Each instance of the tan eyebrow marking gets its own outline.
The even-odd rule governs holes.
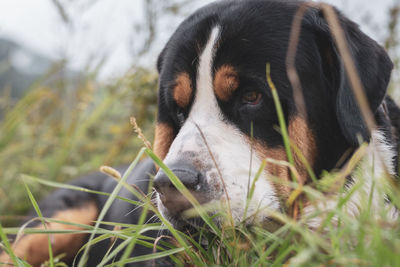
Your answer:
[[[179,107],[184,108],[188,106],[192,97],[193,93],[193,91],[191,81],[189,76],[188,73],[184,72],[178,75],[175,81],[175,85],[173,89],[173,97]]]
[[[228,101],[232,95],[234,91],[238,88],[239,84],[239,81],[238,74],[235,70],[231,65],[223,65],[216,71],[214,81],[214,89],[215,93],[220,100],[224,101]]]
[[[174,131],[172,127],[166,123],[158,123],[155,130],[155,136],[153,148],[154,148],[154,152],[160,159],[164,159],[166,156],[173,141],[175,137]]]

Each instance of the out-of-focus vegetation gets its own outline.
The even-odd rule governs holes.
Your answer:
[[[129,116],[135,116],[147,137],[152,139],[152,131],[156,110],[156,93],[157,78],[154,72],[139,68],[134,68],[120,78],[107,84],[97,83],[90,75],[71,89],[67,81],[59,80],[57,86],[48,87],[42,85],[42,80],[35,82],[22,98],[14,105],[3,110],[5,114],[0,126],[0,215],[20,214],[26,211],[29,206],[27,197],[19,181],[20,174],[25,173],[50,180],[65,181],[84,173],[95,170],[102,164],[116,165],[130,162],[137,152],[138,148],[142,145],[141,141],[136,139],[129,121]],[[33,191],[41,195],[47,190],[37,186]]]

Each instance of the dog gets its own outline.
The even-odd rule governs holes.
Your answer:
[[[335,9],[350,52],[376,124],[372,131],[368,128],[352,90],[340,52],[324,12],[319,6],[312,5],[307,8],[301,21],[295,61],[295,68],[301,83],[305,112],[301,112],[294,95],[294,89],[288,77],[286,60],[293,20],[303,1],[248,0],[244,1],[220,1],[201,8],[183,22],[169,40],[160,54],[157,64],[159,75],[158,115],[155,131],[154,151],[176,175],[201,204],[217,201],[229,201],[234,222],[241,223],[268,225],[270,211],[285,211],[284,203],[292,191],[287,184],[292,180],[289,168],[278,164],[267,164],[256,183],[247,213],[252,215],[251,220],[243,216],[249,188],[259,167],[265,157],[280,161],[288,161],[282,134],[274,126],[279,125],[278,116],[270,85],[267,81],[266,64],[271,68],[270,77],[276,87],[292,145],[298,148],[317,176],[324,170],[332,170],[344,167],[363,141],[369,143],[367,155],[362,164],[373,165],[379,176],[385,172],[396,176],[399,142],[400,109],[386,93],[393,65],[384,48],[361,31],[355,23]],[[199,219],[187,219],[181,214],[192,207],[189,201],[179,193],[163,170],[157,170],[151,160],[144,160],[133,172],[127,181],[147,193],[149,177],[154,175],[155,200],[162,215],[177,229],[199,226]],[[44,216],[90,225],[97,217],[106,200],[104,196],[61,188],[40,202]],[[15,254],[37,266],[48,257],[46,235],[24,237],[14,245]],[[131,204],[117,199],[103,220],[124,223],[137,223],[141,209],[134,209]],[[55,254],[66,253],[66,259],[71,260],[85,241],[87,236],[59,234],[52,237]],[[98,173],[75,180],[72,184],[98,191],[111,192],[117,182]],[[93,246],[87,266],[95,266],[108,248],[110,241],[103,241]],[[300,184],[308,184],[310,176],[299,155],[293,153],[293,162],[298,174],[297,179]],[[149,252],[143,247],[137,246],[132,255],[141,255]],[[359,196],[354,196],[350,202],[355,216]],[[350,187],[358,177],[349,175],[345,186]],[[74,226],[54,224],[50,228],[74,229]],[[129,191],[122,190],[119,196],[133,199]],[[271,176],[278,177],[280,181],[272,180]],[[153,237],[158,233],[148,233]]]

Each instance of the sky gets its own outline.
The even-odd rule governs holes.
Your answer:
[[[104,64],[101,70],[101,77],[107,78],[123,74],[133,63],[154,67],[157,55],[167,40],[169,36],[185,17],[170,17],[160,22],[161,34],[148,54],[138,59],[133,58],[132,53],[140,36],[134,30],[144,19],[143,4],[142,0],[64,0],[67,15],[70,19],[70,23],[65,23],[51,0],[0,0],[0,36],[10,38],[33,50],[53,59],[68,58],[70,68],[77,70],[90,69],[104,58]],[[336,6],[352,19],[359,23],[364,31],[379,42],[383,41],[386,35],[385,29],[388,7],[400,0],[328,0],[327,2]],[[212,1],[208,0],[198,1],[194,0],[190,11]]]

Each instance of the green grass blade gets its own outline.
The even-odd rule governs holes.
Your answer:
[[[146,153],[166,174],[169,178],[173,184],[182,195],[189,200],[200,216],[215,233],[219,236],[221,236],[221,231],[214,223],[210,218],[207,213],[197,200],[189,191],[183,184],[180,180],[152,151],[148,149],[146,149]]]
[[[128,246],[125,250],[121,258],[121,260],[119,264],[118,263],[118,267],[123,267],[123,263],[131,254],[136,244],[136,241],[140,232],[141,231],[137,231],[133,236],[133,240]],[[143,225],[145,222],[148,212],[149,208],[151,204],[151,200],[150,199],[146,199],[149,201],[144,206],[141,213],[138,223],[138,225],[143,227]],[[153,187],[153,183],[154,179],[150,179],[148,187],[148,192],[152,192],[151,191]]]
[[[284,144],[288,161],[292,166],[295,166],[293,156],[291,150],[290,141],[284,116],[283,110],[279,99],[278,92],[271,78],[270,69],[270,63],[267,63],[266,68],[266,75],[268,84],[271,90],[274,102],[278,117],[279,124],[281,131]],[[295,175],[291,171],[293,181],[297,181]]]
[[[0,237],[4,246],[4,251],[8,254],[14,265],[15,266],[30,266],[28,263],[24,262],[17,258],[13,251],[11,246],[0,222]],[[0,261],[0,265],[2,264]]]
[[[107,196],[108,196],[112,195],[109,193],[98,191],[92,190],[82,187],[69,184],[61,183],[45,180],[39,178],[24,174],[21,176],[25,179],[51,187],[60,189],[60,188],[64,189],[68,189],[88,193]],[[141,205],[143,203],[129,199],[118,196],[115,197],[118,199],[124,201],[137,206],[137,205]]]
[[[123,267],[124,264],[137,262],[153,260],[169,256],[185,251],[185,248],[177,248],[175,249],[171,249],[166,251],[158,252],[151,254],[134,257],[127,259],[125,261],[121,261],[111,264],[105,266],[108,267],[109,267],[117,265],[115,264],[122,265]]]
[[[43,226],[46,230],[47,228],[46,222],[42,214],[38,204],[25,181],[24,180],[24,185],[28,194],[30,200],[43,225]],[[51,267],[54,267],[54,263],[52,247],[51,243],[50,236],[48,236],[48,244],[49,258],[49,262]]]
[[[98,217],[98,220],[95,225],[92,234],[90,235],[88,243],[93,239],[100,224],[107,212],[111,206],[111,205],[116,198],[118,193],[119,193],[123,186],[121,182],[125,182],[126,180],[129,176],[133,169],[137,164],[142,156],[145,150],[142,148],[135,159],[130,165],[114,189],[104,205],[104,206],[100,213]],[[88,253],[90,248],[90,246],[91,245],[87,246],[83,253],[82,257],[78,264],[78,267],[83,267],[86,263],[88,257]]]

